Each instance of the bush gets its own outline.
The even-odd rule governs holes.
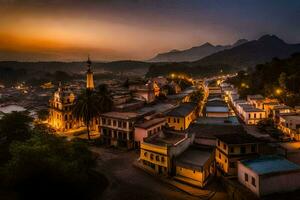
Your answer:
[[[31,138],[24,142],[13,142],[10,147],[11,158],[1,171],[2,175],[1,182],[2,187],[9,188],[17,193],[21,199],[34,199],[38,198],[43,199],[88,199],[92,198],[90,195],[94,185],[100,182],[102,189],[106,181],[101,177],[93,176],[91,175],[94,162],[92,154],[84,143],[76,141],[74,142],[68,142],[61,138],[52,135],[42,134],[36,134]],[[96,180],[98,177],[100,181]]]

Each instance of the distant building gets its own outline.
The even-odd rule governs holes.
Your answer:
[[[205,113],[206,117],[228,117],[229,115],[229,110],[228,106],[225,101],[221,100],[211,100],[213,101],[208,101],[205,106]]]
[[[238,179],[240,183],[241,183],[249,189],[259,197],[275,193],[279,193],[293,191],[300,189],[300,166],[285,159],[281,157],[277,156],[262,156],[258,158],[243,160],[238,162]]]
[[[57,131],[64,132],[80,127],[82,124],[75,119],[72,114],[72,107],[74,104],[75,100],[75,96],[71,90],[66,87],[61,87],[63,86],[59,85],[58,90],[54,93],[53,97],[49,100],[49,113],[48,124]]]
[[[295,114],[293,115],[281,115],[279,118],[279,123],[278,127],[283,133],[289,137],[298,141],[300,141],[300,115]]]
[[[58,131],[63,132],[65,132],[76,129],[84,125],[82,121],[80,121],[76,120],[74,116],[72,114],[72,106],[74,106],[75,100],[76,98],[74,94],[70,89],[66,87],[62,87],[60,83],[58,89],[54,94],[53,97],[50,99],[49,104],[49,113],[48,124],[53,128]],[[87,65],[88,69],[86,75],[86,89],[89,90],[94,90],[93,73],[91,69],[91,62],[89,58],[88,57]],[[92,129],[94,129],[94,122],[92,125]]]
[[[133,112],[110,112],[102,114],[101,113],[100,120],[100,136],[105,145],[120,147],[130,149],[134,148],[134,125],[137,120],[138,120],[139,116],[137,113]]]
[[[218,135],[216,136],[217,140],[215,158],[217,166],[221,171],[227,175],[237,175],[237,161],[241,159],[245,159],[250,158],[257,155],[258,153],[258,146],[261,141],[254,137],[248,134],[227,134],[225,135]]]
[[[277,124],[279,123],[279,119],[281,114],[287,114],[292,112],[292,108],[288,106],[282,104],[280,105],[274,106],[273,111],[272,109],[273,115],[272,113],[274,123]]]
[[[184,103],[179,106],[175,108],[166,114],[167,125],[175,130],[186,130],[189,126],[191,122],[195,120],[197,116],[196,111],[197,105],[194,103]]]

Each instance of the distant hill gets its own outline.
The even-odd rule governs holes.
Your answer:
[[[265,35],[256,40],[250,41],[237,46],[230,49],[223,50],[203,58],[191,64],[194,66],[209,65],[220,65],[218,64],[228,65],[237,68],[243,68],[254,67],[255,65],[264,63],[270,61],[275,57],[280,58],[287,58],[292,54],[296,52],[300,52],[300,44],[289,44],[285,42],[281,39],[274,35]]]
[[[204,76],[213,75],[217,74],[224,73],[236,72],[240,70],[250,68],[255,66],[258,64],[263,64],[270,61],[274,58],[278,58],[282,59],[288,57],[294,53],[300,52],[300,44],[289,44],[285,42],[281,39],[276,36],[272,35],[264,35],[257,40],[247,41],[238,41],[234,44],[232,48],[223,50],[205,57],[197,61],[191,62],[171,63],[167,63],[163,65],[158,66],[153,64],[149,69],[147,76],[151,77],[152,76],[163,75],[168,74],[174,72],[180,72],[185,73],[196,76]]]
[[[225,49],[231,48],[244,43],[248,41],[244,39],[242,39],[231,45],[227,45],[223,46],[221,45],[217,45],[215,46],[209,43],[206,43],[200,46],[192,47],[192,48],[180,51],[181,50],[173,50],[169,52],[159,54],[153,58],[148,61],[151,62],[176,62],[191,61],[195,61],[212,54],[221,51]]]
[[[74,73],[78,73],[86,70],[85,65],[86,67],[86,62],[27,62],[7,61],[0,61],[0,68],[26,69],[27,70],[42,71],[47,72],[64,71]],[[142,70],[147,71],[149,67],[152,64],[148,63],[139,61],[129,61],[131,60],[125,61],[124,59],[124,61],[102,62],[94,62],[92,63],[92,67],[94,71],[103,70],[114,72],[118,71],[118,72],[122,71],[126,72],[126,70]]]

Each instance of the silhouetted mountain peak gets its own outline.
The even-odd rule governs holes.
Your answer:
[[[214,45],[210,44],[212,43],[207,42],[202,45],[200,46],[203,47],[214,47]]]
[[[285,43],[284,41],[275,35],[271,35],[267,34],[265,35],[264,35],[258,39],[258,41],[265,42],[271,42],[276,43],[274,42],[279,43]]]
[[[238,46],[247,42],[249,41],[246,39],[240,39],[238,40],[232,45],[233,47]]]

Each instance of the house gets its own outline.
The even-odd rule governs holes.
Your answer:
[[[252,159],[242,160],[238,162],[238,178],[239,182],[245,186],[258,196],[261,197],[269,194],[286,192],[295,190],[300,189],[300,166],[285,159],[285,158],[278,156],[262,156],[257,158]]]
[[[137,123],[136,125],[135,123],[134,134],[135,147],[140,147],[140,143],[142,142],[144,138],[151,136],[162,130],[162,127],[165,125],[166,121],[164,117],[156,118],[155,118],[147,120],[147,119]]]
[[[156,97],[154,90],[149,86],[144,86],[146,87],[141,87],[137,89],[133,92],[133,96],[145,101],[146,103],[150,103],[154,101],[155,101],[155,95]],[[159,91],[158,92],[159,94]]]
[[[257,124],[261,120],[266,118],[266,112],[264,110],[257,108],[256,108],[251,105],[243,104],[245,105],[240,105],[242,109],[240,115],[245,123],[251,125]]]
[[[208,117],[228,117],[229,115],[229,110],[228,106],[226,102],[222,100],[212,100],[207,102],[205,108],[205,116]]]
[[[140,156],[138,162],[142,168],[153,173],[166,176],[170,176],[174,171],[174,158],[180,154],[188,148],[193,142],[194,136],[184,132],[180,132],[167,129],[162,129],[157,133],[146,138],[144,140],[141,144],[140,149]]]
[[[241,125],[232,123],[227,121],[218,123],[197,123],[198,120],[191,124],[191,125],[188,130],[188,132],[195,135],[195,139],[194,142],[195,144],[206,145],[215,147],[217,143],[216,144],[218,135],[231,134],[246,134],[245,130],[244,129]],[[214,119],[218,119],[220,118],[216,118]]]
[[[134,146],[134,125],[136,122],[140,117],[141,116],[137,113],[133,112],[118,112],[114,111],[112,112],[104,113],[100,115],[100,126],[99,128],[100,132],[100,136],[104,144],[112,146],[126,148],[131,150]]]
[[[289,137],[298,141],[300,140],[300,115],[295,114],[293,115],[281,115],[279,119],[279,123],[278,127],[283,133]]]
[[[257,108],[263,109],[263,105],[262,103],[264,102],[265,98],[261,95],[259,94],[255,94],[257,95],[247,95],[247,100],[249,103]]]
[[[174,129],[175,130],[186,130],[189,126],[191,122],[195,119],[197,115],[196,112],[197,105],[194,103],[183,103],[166,114],[166,119],[168,126]]]
[[[258,153],[258,145],[262,142],[258,139],[248,134],[225,134],[223,135],[216,135],[215,137],[217,138],[215,158],[217,167],[221,170],[220,171],[227,175],[229,175],[233,176],[237,175],[237,162],[238,160],[250,158],[257,155]]]
[[[287,114],[292,112],[292,108],[283,104],[279,105],[274,106],[273,110],[272,111],[272,117],[275,124],[278,124],[279,123],[279,119],[281,114]]]
[[[174,179],[199,187],[204,187],[208,182],[210,178],[214,173],[214,153],[213,148],[196,145],[192,145],[188,148],[175,159],[176,170],[176,174]]]

